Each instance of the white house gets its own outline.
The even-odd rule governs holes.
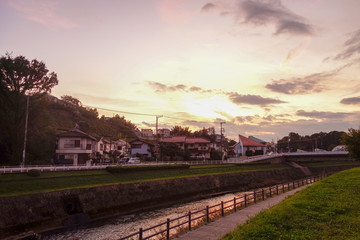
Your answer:
[[[153,155],[154,148],[154,144],[148,140],[138,139],[131,142],[130,141],[131,147],[131,155],[135,155],[138,154],[143,155],[148,157],[152,157]]]
[[[56,161],[56,163],[61,164],[67,164],[78,165],[85,164],[87,160],[89,160],[96,151],[95,150],[97,143],[97,139],[83,132],[76,127],[66,132],[57,135]]]
[[[234,152],[236,157],[242,156],[246,156],[246,151],[252,151],[253,153],[257,150],[259,150],[263,152],[264,155],[266,152],[266,145],[262,143],[256,141],[241,135],[239,135],[239,141],[234,147]]]

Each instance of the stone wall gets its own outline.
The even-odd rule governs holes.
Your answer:
[[[221,192],[232,191],[243,191],[298,179],[305,177],[304,173],[297,169],[278,169],[276,170],[258,171],[193,177],[125,184],[120,184],[97,187],[75,189],[17,196],[0,198],[0,236],[4,236],[26,231],[30,230],[41,231],[48,229],[74,225],[103,217],[143,210],[156,207],[168,205],[172,203],[197,199]],[[338,166],[332,167],[310,168],[314,175],[325,174],[331,174],[335,172],[354,167],[355,166]]]

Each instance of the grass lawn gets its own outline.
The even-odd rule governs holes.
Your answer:
[[[251,164],[236,165],[228,164],[222,165],[207,165],[191,166],[190,169],[165,170],[147,171],[128,173],[121,173],[113,174],[109,173],[105,170],[83,171],[49,172],[45,172],[41,173],[40,177],[31,177],[26,174],[10,174],[0,175],[0,197],[5,196],[10,196],[40,192],[45,192],[57,190],[105,185],[156,180],[177,178],[194,176],[220,174],[236,172],[256,171],[274,169],[287,168],[287,166],[280,164],[257,165]]]
[[[302,239],[332,239],[336,240],[345,239],[360,239],[360,168],[355,168],[338,173],[320,181],[300,192],[288,198],[284,201],[268,210],[263,212],[251,219],[248,223],[238,227],[235,231],[224,236],[221,240],[240,239]]]

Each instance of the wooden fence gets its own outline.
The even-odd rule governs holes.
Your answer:
[[[179,231],[191,230],[192,228],[201,224],[208,223],[217,217],[222,217],[229,213],[233,212],[246,207],[259,201],[261,201],[273,196],[281,194],[296,188],[302,186],[318,181],[324,177],[322,176],[314,176],[302,179],[291,182],[269,186],[268,187],[246,192],[238,197],[224,201],[212,206],[206,206],[205,208],[195,211],[190,211],[186,214],[173,219],[169,219],[154,226],[145,229],[141,228],[138,231],[127,236],[122,237],[118,240],[135,239],[143,240],[150,239],[168,239]]]

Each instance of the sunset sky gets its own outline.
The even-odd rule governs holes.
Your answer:
[[[360,0],[229,0],[219,1],[197,0],[57,0],[53,1],[27,0],[0,0],[0,55],[10,52],[13,56],[22,55],[29,59],[37,59],[45,62],[49,70],[58,73],[59,85],[51,90],[54,96],[70,95],[79,99],[84,105],[113,110],[163,116],[159,121],[159,128],[171,128],[175,125],[187,126],[194,130],[204,127],[214,127],[219,134],[219,122],[225,122],[225,136],[235,139],[238,134],[251,135],[270,141],[294,132],[304,135],[322,131],[344,130],[360,127]],[[155,126],[155,116],[148,116],[120,113],[143,129]],[[100,114],[111,116],[117,112],[99,110]]]

